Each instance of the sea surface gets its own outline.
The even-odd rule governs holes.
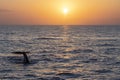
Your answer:
[[[35,25],[31,26],[0,26],[0,80],[120,80],[120,26],[108,26],[104,25],[94,26],[85,26],[79,25],[75,26],[49,25],[33,26]],[[23,55],[19,54],[14,54],[11,52],[17,52],[15,51],[30,52],[28,55],[30,62],[30,64],[25,64],[23,61]]]

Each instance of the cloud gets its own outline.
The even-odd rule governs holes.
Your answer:
[[[9,12],[14,12],[12,10],[8,9],[0,9],[0,13]]]

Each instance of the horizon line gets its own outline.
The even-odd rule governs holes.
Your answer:
[[[1,26],[120,26],[120,24],[86,24],[88,25],[82,24],[71,24],[67,25],[57,24],[2,24],[4,25],[0,25]]]

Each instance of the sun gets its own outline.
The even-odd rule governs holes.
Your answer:
[[[68,13],[68,8],[63,8],[63,13],[66,14]]]

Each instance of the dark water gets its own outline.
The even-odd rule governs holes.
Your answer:
[[[120,26],[0,26],[0,79],[3,80],[120,80]],[[13,53],[10,53],[15,51],[29,51],[32,53],[28,54],[30,60],[30,64],[25,65],[24,63],[23,65],[23,59],[22,55],[11,54]]]

